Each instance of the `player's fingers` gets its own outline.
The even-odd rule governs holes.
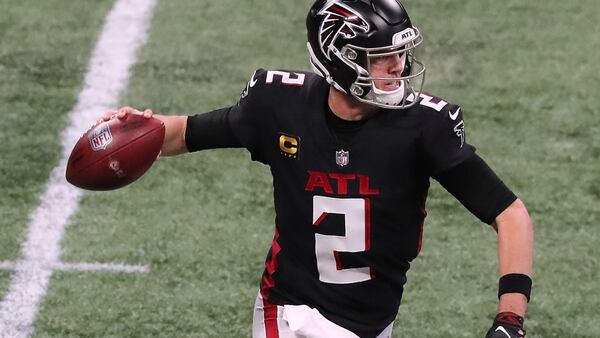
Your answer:
[[[121,113],[123,117],[124,116],[127,114],[135,114],[142,115],[142,112],[134,108],[127,106],[120,108],[118,112],[119,112],[119,117],[121,117]]]
[[[119,108],[119,112],[130,113],[132,113],[136,111],[136,109],[128,106],[124,106],[124,107]]]
[[[153,114],[153,111],[149,109],[145,109],[143,113],[143,116],[146,118],[151,118]]]
[[[112,116],[113,116],[118,113],[115,111],[109,111],[102,115],[100,122],[101,121],[106,121],[110,120]]]

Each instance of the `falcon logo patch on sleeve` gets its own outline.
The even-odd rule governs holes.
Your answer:
[[[240,99],[242,99],[246,97],[247,96],[250,89],[251,88],[255,86],[258,80],[256,78],[256,72],[258,71],[255,71],[252,76],[250,80],[248,82],[246,86],[242,92],[240,96]]]
[[[454,131],[457,137],[459,137],[461,141],[460,148],[462,148],[464,144],[465,140],[465,134],[464,121],[462,120],[454,127]]]

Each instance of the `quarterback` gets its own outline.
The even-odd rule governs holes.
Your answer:
[[[313,72],[257,69],[243,90],[239,101],[232,106],[193,116],[155,116],[151,110],[141,112],[129,107],[104,114],[105,119],[133,114],[157,117],[165,123],[166,133],[161,155],[168,156],[207,149],[239,147],[247,148],[252,159],[268,166],[273,176],[275,219],[273,241],[267,255],[254,311],[253,337],[391,337],[393,323],[399,308],[410,263],[419,254],[425,216],[425,204],[431,178],[437,180],[475,216],[497,230],[499,273],[497,314],[485,337],[525,337],[524,317],[532,286],[533,226],[524,204],[497,176],[466,140],[462,107],[422,91],[426,67],[415,56],[415,50],[423,40],[421,33],[412,23],[404,7],[396,0],[317,0],[307,15],[308,53]]]

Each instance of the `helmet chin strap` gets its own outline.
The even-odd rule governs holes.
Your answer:
[[[377,88],[373,82],[372,86],[375,101],[383,104],[395,106],[399,105],[403,101],[405,93],[405,81],[401,79],[399,88],[395,89],[391,91],[387,91]]]

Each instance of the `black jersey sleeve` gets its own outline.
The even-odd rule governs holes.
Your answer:
[[[465,125],[460,107],[452,104],[448,104],[438,111],[431,109],[424,110],[425,117],[422,132],[424,149],[429,163],[432,176],[444,171],[455,166],[471,156],[475,152],[475,148],[466,142]]]
[[[472,154],[471,156],[459,164],[447,170],[440,173],[434,177],[442,186],[456,198],[473,214],[483,222],[491,224],[501,212],[505,210],[517,198],[514,194],[485,162],[476,154]]]
[[[238,103],[231,108],[229,115],[229,121],[232,131],[236,138],[250,153],[253,160],[268,164],[268,157],[267,152],[268,144],[269,129],[272,124],[269,103],[273,98],[269,97],[270,92],[265,89],[266,77],[267,71],[263,69],[258,69],[254,73],[242,92]]]
[[[229,117],[232,107],[228,107],[216,110],[206,113],[198,114],[188,117],[185,135],[185,140],[188,151],[192,152],[206,149],[225,148],[235,148],[244,146],[236,139],[229,122]]]
[[[260,85],[265,83],[265,70],[259,69],[253,75],[242,92],[239,100],[236,105],[188,117],[185,139],[188,150],[193,151],[216,148],[246,147],[250,152],[252,159],[267,164],[264,147],[265,143],[265,129],[269,122],[264,106],[265,98],[263,98],[264,92]]]

